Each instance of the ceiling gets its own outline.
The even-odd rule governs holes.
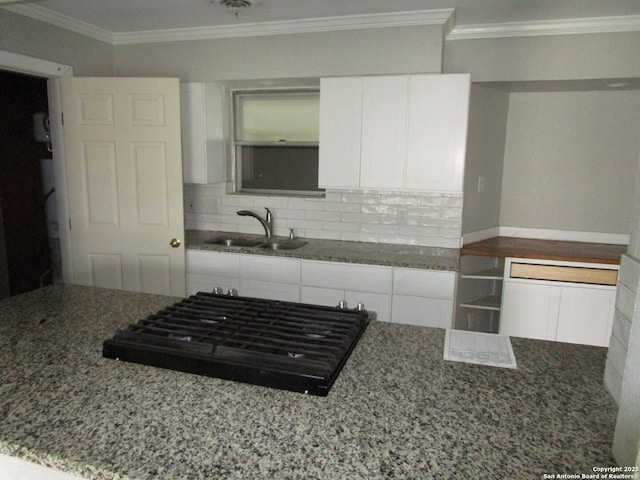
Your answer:
[[[479,25],[521,22],[539,22],[580,18],[634,16],[640,15],[640,1],[636,0],[405,0],[251,0],[254,5],[235,16],[216,0],[0,0],[19,14],[19,9],[28,9],[53,18],[63,18],[85,24],[115,35],[119,34],[160,30],[217,27],[275,22],[298,22],[302,20],[376,14],[382,14],[455,8],[455,25]]]

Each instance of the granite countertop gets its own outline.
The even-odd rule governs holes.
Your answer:
[[[293,250],[273,250],[250,247],[228,247],[205,242],[213,238],[246,238],[265,239],[264,235],[255,235],[216,231],[186,230],[186,248],[192,249],[288,257],[324,261],[341,262],[415,268],[438,270],[459,271],[459,249],[391,244],[299,238],[295,240],[307,242],[303,247]],[[288,240],[283,237],[279,240]]]
[[[0,452],[93,479],[325,479],[332,478],[367,479],[416,478],[425,479],[540,479],[545,474],[589,474],[595,466],[615,466],[610,453],[616,417],[616,406],[602,385],[606,349],[515,338],[511,340],[519,368],[515,370],[443,361],[444,330],[377,322],[368,327],[327,397],[316,397],[101,358],[102,342],[117,330],[173,302],[169,297],[68,285],[49,287],[0,302],[0,361],[2,368],[0,391]]]
[[[566,241],[543,240],[507,237],[496,237],[465,245],[459,252],[464,255],[473,255],[501,257],[532,258],[546,260],[552,260],[610,264],[620,264],[621,255],[627,251],[627,245]]]

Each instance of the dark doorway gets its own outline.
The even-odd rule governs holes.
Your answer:
[[[5,251],[6,261],[0,260],[0,269],[6,263],[5,272],[0,272],[0,282],[8,282],[10,296],[32,290],[52,282],[51,256],[48,242],[45,209],[46,198],[42,186],[40,160],[52,157],[45,144],[34,140],[33,114],[48,112],[47,79],[40,78],[0,71],[0,204],[2,223],[0,230],[0,256]],[[0,290],[0,294],[7,289],[5,284]]]

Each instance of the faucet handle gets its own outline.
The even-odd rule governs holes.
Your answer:
[[[271,221],[272,214],[271,213],[270,209],[266,207],[264,207],[267,213],[266,214],[266,220],[267,222]]]

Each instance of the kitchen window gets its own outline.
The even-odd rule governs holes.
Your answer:
[[[324,191],[318,187],[319,90],[299,90],[257,91],[237,91],[233,93],[235,171],[236,191],[264,194],[307,195],[321,195]]]

